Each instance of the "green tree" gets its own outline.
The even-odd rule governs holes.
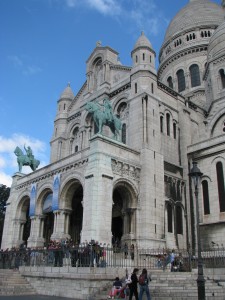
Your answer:
[[[10,188],[2,184],[0,184],[0,247],[1,245],[3,230],[3,228],[5,216],[6,207],[6,203],[9,197],[10,193]]]

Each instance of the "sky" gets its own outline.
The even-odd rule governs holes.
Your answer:
[[[101,41],[102,46],[109,46],[118,52],[122,65],[131,66],[131,52],[142,30],[150,41],[157,55],[157,62],[160,48],[163,42],[166,30],[171,20],[181,8],[187,4],[190,0],[0,0],[0,183],[10,187],[12,182],[12,177],[18,170],[17,158],[14,152],[17,145],[25,152],[24,145],[32,148],[35,158],[40,159],[40,168],[50,163],[50,142],[53,132],[54,120],[56,115],[57,101],[69,82],[75,95],[86,80],[86,61],[96,46],[97,41]],[[22,172],[26,174],[33,171],[29,167],[23,167]],[[213,0],[211,1],[220,4],[222,0]]]

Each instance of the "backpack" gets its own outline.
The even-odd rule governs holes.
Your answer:
[[[145,274],[141,274],[139,277],[139,283],[140,285],[144,285],[148,282],[147,281]]]

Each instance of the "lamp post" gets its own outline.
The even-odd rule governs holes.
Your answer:
[[[189,174],[189,175],[192,179],[194,186],[194,192],[196,200],[196,229],[197,233],[198,251],[198,275],[197,279],[198,295],[198,300],[205,300],[205,281],[203,271],[203,263],[201,251],[200,229],[199,222],[200,224],[199,217],[199,212],[198,193],[198,188],[201,177],[203,175],[197,165],[197,162],[193,162],[193,166]]]

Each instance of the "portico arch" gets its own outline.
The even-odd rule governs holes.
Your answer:
[[[66,216],[65,218],[65,222],[66,234],[68,234],[75,244],[76,243],[80,243],[80,237],[82,228],[83,214],[83,187],[81,183],[78,179],[70,179],[64,186],[62,190],[61,197],[61,205],[60,205]]]
[[[114,243],[123,244],[125,241],[129,243],[132,240],[136,239],[136,213],[138,200],[137,193],[132,185],[128,181],[122,180],[124,181],[117,181],[114,187],[113,194],[112,220],[112,229],[113,241]]]
[[[30,198],[27,196],[23,196],[18,205],[17,212],[17,217],[14,219],[15,223],[15,237],[18,241],[17,244],[19,245],[23,243],[27,244],[27,241],[30,235],[31,222],[30,219],[29,214],[30,202]]]
[[[54,229],[54,214],[52,208],[52,201],[53,193],[52,189],[48,186],[45,186],[39,191],[36,204],[35,215],[31,217],[32,223],[32,236],[29,242],[30,247],[31,246],[41,246],[45,245],[47,246],[52,236]]]

